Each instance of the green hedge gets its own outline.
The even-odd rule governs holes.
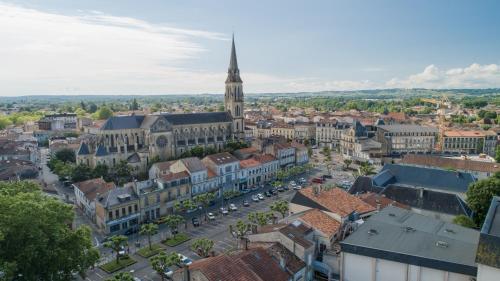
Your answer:
[[[161,246],[157,244],[153,244],[152,247],[152,249],[149,249],[149,245],[146,246],[137,251],[137,254],[142,257],[147,258],[151,257],[157,254],[162,251],[162,247]]]
[[[104,271],[108,273],[112,273],[122,269],[136,263],[136,261],[129,256],[127,255],[119,258],[119,263],[118,263],[114,260],[100,266],[100,268]]]
[[[191,239],[190,238],[186,233],[178,233],[180,234],[176,234],[174,237],[165,239],[162,243],[168,246],[173,247],[181,244]]]

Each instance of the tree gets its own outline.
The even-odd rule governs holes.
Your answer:
[[[216,198],[215,193],[209,192],[208,192],[196,196],[194,199],[195,202],[202,205],[205,212],[205,220],[207,220],[208,207],[211,201],[212,201]]]
[[[73,279],[73,273],[77,273],[84,278],[88,268],[96,263],[99,258],[99,251],[92,246],[90,227],[82,226],[72,230],[68,225],[74,220],[73,206],[63,203],[56,199],[43,194],[39,185],[30,181],[17,181],[15,182],[0,182],[0,267],[10,275],[17,276],[21,274],[24,280],[52,280],[59,281]]]
[[[151,223],[147,224],[144,224],[142,225],[140,230],[140,234],[145,235],[147,235],[148,239],[148,241],[149,249],[152,250],[151,237],[153,235],[157,233],[158,231],[158,225]]]
[[[104,177],[102,178],[107,178],[109,177],[108,172],[108,167],[107,165],[102,163],[98,163],[93,170],[93,177],[95,178]]]
[[[74,151],[70,149],[64,148],[55,153],[54,158],[63,162],[66,163],[70,162],[71,163],[75,163],[76,161],[76,156]]]
[[[88,107],[88,110],[86,110],[90,113],[94,113],[96,112],[98,108],[96,104],[94,103],[90,103]]]
[[[272,184],[273,187],[277,188],[282,186],[283,184],[283,182],[281,181],[274,181]]]
[[[110,278],[106,279],[106,281],[134,281],[134,277],[128,272],[123,272],[119,273]]]
[[[349,169],[349,167],[352,163],[352,160],[348,159],[344,159],[344,161],[343,161],[346,167],[346,169]]]
[[[204,258],[208,257],[214,245],[214,241],[211,240],[206,238],[199,238],[195,240],[194,240],[192,244],[191,245],[191,250],[197,253],[203,258]]]
[[[110,118],[113,114],[112,110],[106,106],[102,106],[94,113],[94,117],[99,120],[104,120]]]
[[[284,200],[280,200],[273,203],[270,207],[271,210],[279,213],[283,216],[281,217],[284,218],[287,213],[289,209],[288,201]]]
[[[195,147],[190,150],[190,154],[193,156],[199,157],[200,158],[204,156],[204,148],[200,146],[197,146]]]
[[[476,225],[472,219],[467,216],[463,215],[459,215],[455,217],[454,216],[453,223],[455,224],[470,228],[476,228]]]
[[[103,245],[104,247],[109,248],[114,252],[116,253],[116,262],[118,265],[119,261],[119,253],[122,248],[123,247],[128,244],[128,240],[126,236],[122,235],[114,235],[116,236],[112,236],[109,241],[105,242]]]
[[[368,162],[364,162],[360,164],[359,171],[360,175],[366,176],[368,175],[375,174],[375,171],[373,165],[372,165]]]
[[[495,159],[497,163],[500,163],[500,146],[497,146],[496,149],[496,154]]]
[[[134,98],[131,105],[130,106],[130,110],[137,110],[139,109],[139,105],[136,99],[137,98]]]
[[[178,215],[167,215],[164,219],[165,224],[170,228],[172,234],[174,234],[176,230],[177,232],[178,226],[178,225],[184,221],[184,219],[182,216]]]
[[[263,226],[269,223],[269,221],[275,216],[270,212],[252,212],[248,214],[248,220],[252,223],[259,226]]]
[[[229,227],[230,234],[237,239],[237,249],[239,249],[239,242],[242,238],[246,237],[247,232],[250,231],[251,227],[251,225],[244,222],[243,220],[239,219],[236,224],[235,226],[231,225]]]
[[[93,173],[90,167],[86,165],[81,165],[83,164],[79,165],[78,165],[72,168],[71,173],[71,180],[74,182],[79,182],[87,180],[93,177]]]
[[[164,252],[160,252],[160,253],[152,258],[151,259],[151,265],[154,270],[160,275],[162,281],[164,281],[165,275],[165,270],[170,266],[177,265],[181,263],[181,260],[178,254],[179,253],[172,252],[168,254]]]
[[[116,164],[113,169],[113,171],[116,176],[119,180],[119,181],[123,181],[127,182],[127,181],[131,180],[131,175],[132,167],[124,160],[122,160]]]
[[[466,200],[469,206],[475,213],[474,222],[478,225],[482,225],[492,200],[493,196],[500,196],[500,173],[496,172],[495,175],[486,179],[480,180],[470,185],[466,193],[467,198]]]

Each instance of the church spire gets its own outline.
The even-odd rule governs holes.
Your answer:
[[[239,72],[237,60],[236,51],[234,39],[234,35],[233,33],[232,42],[232,46],[231,51],[230,62],[228,70],[228,76],[226,80],[226,83],[234,82],[238,82],[241,83],[242,81],[239,75]]]

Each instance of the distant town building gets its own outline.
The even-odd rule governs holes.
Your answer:
[[[38,121],[38,130],[58,131],[62,131],[77,130],[77,115],[73,113],[62,113],[60,114],[54,114],[46,115]]]
[[[438,129],[434,127],[415,125],[404,125],[396,124],[394,125],[381,125],[377,127],[376,140],[382,144],[382,153],[385,155],[401,155],[411,153],[430,153],[436,150],[436,143],[439,131]]]
[[[497,143],[497,136],[495,132],[491,131],[477,131],[455,130],[446,130],[442,132],[441,139],[441,151],[446,154],[475,154],[484,153],[491,156],[495,156],[495,151]]]

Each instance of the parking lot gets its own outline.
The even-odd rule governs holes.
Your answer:
[[[216,217],[214,221],[205,221],[205,214],[203,210],[186,216],[187,224],[179,226],[179,232],[188,233],[192,240],[198,238],[207,238],[215,242],[213,250],[217,253],[224,253],[236,249],[236,239],[232,237],[229,231],[229,225],[233,225],[240,219],[247,220],[248,213],[255,212],[270,211],[269,207],[275,200],[285,200],[290,201],[295,191],[291,190],[280,192],[276,195],[271,197],[266,197],[258,202],[253,202],[251,196],[266,191],[271,188],[268,186],[264,188],[244,195],[225,203],[224,207],[227,208],[229,203],[235,204],[238,209],[237,211],[231,211],[226,215],[221,215],[219,210],[221,203],[212,206],[206,211],[213,212]],[[157,273],[152,269],[148,260],[133,253],[137,251],[134,244],[138,240],[143,248],[147,243],[147,237],[136,235],[129,236],[129,245],[128,250],[137,263],[126,268],[122,271],[132,271],[134,276],[138,277],[142,280],[161,280]],[[168,252],[174,251],[182,254],[193,260],[201,259],[200,257],[190,249],[191,241],[188,241],[175,247],[170,247],[164,246]],[[104,280],[110,276],[97,267],[93,270],[89,271],[86,280]],[[152,238],[153,243],[159,243],[170,235],[169,229],[162,225],[158,234],[154,235]],[[113,252],[100,246],[103,263],[114,259]],[[198,217],[201,224],[199,227],[194,227],[190,221],[193,216]],[[243,206],[243,200],[250,202],[248,207]]]

